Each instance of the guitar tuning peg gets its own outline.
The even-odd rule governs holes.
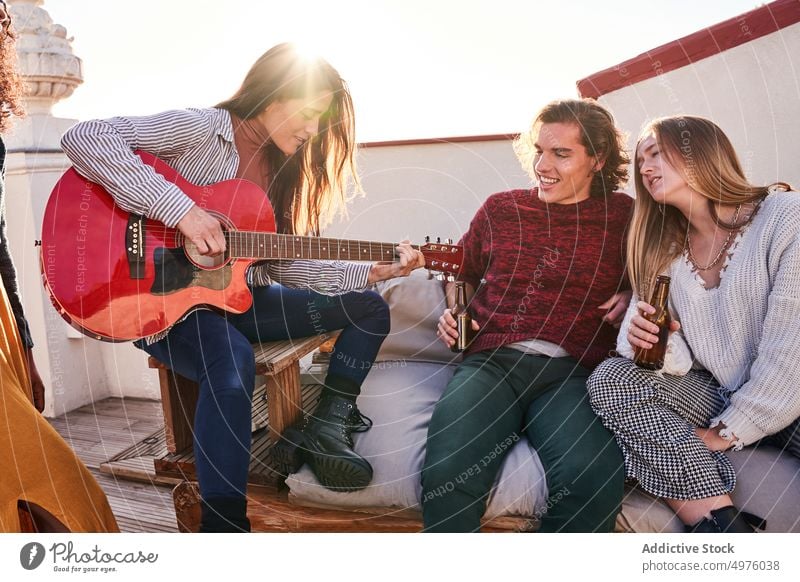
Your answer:
[[[453,275],[448,275],[447,277],[447,281],[453,283],[451,282],[455,282],[455,276]]]
[[[429,269],[427,269],[427,278],[428,280],[432,280],[434,277],[434,276],[433,272]]]
[[[442,243],[441,242],[441,238],[439,237],[437,237],[436,242],[438,244]]]
[[[425,237],[425,243],[430,243],[430,237],[431,236],[427,235]]]
[[[441,281],[440,282],[445,280],[445,276],[441,273],[437,273],[436,276],[437,281]]]
[[[452,245],[454,241],[453,240],[452,238],[449,238],[445,240],[448,245]]]

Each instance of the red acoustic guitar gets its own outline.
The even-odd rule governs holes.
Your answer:
[[[252,305],[252,297],[245,280],[246,269],[258,259],[301,259],[375,261],[393,261],[397,244],[277,234],[273,211],[264,192],[257,185],[245,180],[231,180],[201,187],[190,183],[162,161],[146,153],[138,153],[144,162],[177,186],[200,206],[220,220],[224,227],[227,245],[226,254],[215,258],[203,257],[177,230],[152,220],[122,211],[102,187],[85,179],[73,169],[68,170],[54,187],[45,210],[41,246],[41,266],[44,283],[57,310],[68,323],[88,336],[105,341],[130,341],[156,334],[169,328],[195,306],[204,305],[236,313],[244,312]],[[427,268],[449,274],[459,272],[463,256],[461,247],[436,243],[418,247],[425,257]]]

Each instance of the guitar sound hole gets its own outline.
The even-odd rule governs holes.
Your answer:
[[[228,261],[229,257],[228,251],[216,256],[201,255],[195,244],[186,240],[183,247],[186,254],[191,262],[201,269],[210,270],[216,269],[223,266]]]

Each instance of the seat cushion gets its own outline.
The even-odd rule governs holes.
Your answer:
[[[377,357],[377,361],[403,361],[453,363],[460,361],[461,356],[450,351],[436,336],[437,322],[446,305],[442,283],[434,279],[428,279],[424,271],[416,270],[409,277],[380,282],[377,286],[377,290],[388,303],[391,315],[391,331],[382,345]]]

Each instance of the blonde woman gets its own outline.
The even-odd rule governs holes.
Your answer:
[[[648,298],[657,274],[671,275],[670,305],[673,316],[671,353],[684,340],[692,355],[684,369],[667,361],[668,373],[648,371],[623,358],[609,359],[597,369],[588,382],[592,407],[615,435],[625,457],[626,473],[646,491],[665,500],[691,532],[751,532],[763,526],[759,519],[734,508],[730,496],[735,486],[735,471],[723,451],[748,445],[770,436],[795,455],[800,455],[800,366],[800,215],[800,197],[783,182],[764,187],[748,183],[732,145],[721,129],[709,120],[689,115],[654,120],[643,132],[637,146],[635,165],[636,203],[628,244],[628,271],[635,292],[629,314],[620,331],[619,352],[630,352],[633,347],[650,348],[656,340],[657,328],[641,316],[655,309],[638,298]]]

